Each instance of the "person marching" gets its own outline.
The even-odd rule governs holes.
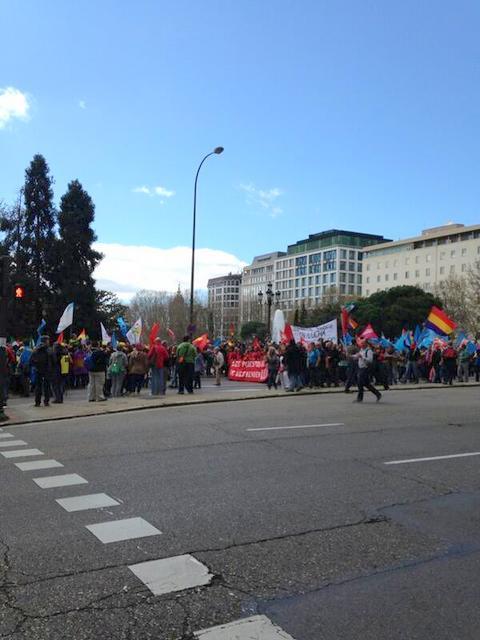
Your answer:
[[[371,391],[376,396],[377,402],[381,399],[382,395],[371,383],[370,372],[373,364],[374,358],[373,350],[369,345],[367,340],[364,339],[359,342],[360,350],[358,353],[351,356],[354,359],[358,361],[358,394],[355,402],[362,402],[363,400],[364,389]]]

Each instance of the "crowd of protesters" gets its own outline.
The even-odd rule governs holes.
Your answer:
[[[438,384],[452,385],[454,381],[467,382],[473,377],[477,383],[480,379],[480,343],[473,353],[464,343],[456,347],[453,339],[421,350],[414,345],[400,353],[394,346],[384,347],[375,342],[365,340],[346,346],[329,341],[302,343],[276,344],[255,339],[246,343],[231,339],[215,346],[207,345],[202,351],[193,345],[188,335],[179,344],[171,345],[157,337],[151,346],[118,342],[115,348],[92,341],[77,341],[74,336],[69,343],[50,342],[49,336],[41,336],[35,349],[21,343],[7,344],[3,395],[10,393],[27,397],[33,393],[36,406],[63,403],[65,393],[72,389],[84,389],[89,402],[99,402],[123,396],[146,394],[162,397],[170,388],[180,394],[192,394],[202,388],[202,377],[212,377],[218,386],[234,361],[250,359],[265,362],[268,373],[266,384],[269,389],[282,388],[289,393],[306,388],[342,387],[347,394],[355,386],[359,392],[356,400],[363,399],[363,388],[370,389],[379,399],[380,393],[371,383],[386,390],[392,385],[410,383],[417,384],[422,381]]]

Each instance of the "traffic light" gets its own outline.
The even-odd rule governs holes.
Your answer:
[[[25,297],[25,288],[24,286],[20,284],[16,284],[14,288],[14,297],[15,301],[23,301]]]
[[[5,299],[8,295],[9,269],[10,271],[10,260],[9,256],[0,256],[0,297]]]

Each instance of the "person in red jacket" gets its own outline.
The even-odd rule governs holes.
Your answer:
[[[151,369],[151,396],[165,395],[165,366],[167,365],[169,357],[168,352],[161,342],[160,338],[156,338],[153,345],[149,351],[148,355],[148,359]]]

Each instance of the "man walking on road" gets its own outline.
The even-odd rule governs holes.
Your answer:
[[[179,380],[179,394],[184,394],[184,390],[186,387],[188,394],[193,394],[194,363],[196,356],[196,348],[192,345],[190,337],[189,335],[183,337],[183,342],[178,345],[177,350],[177,365]]]
[[[360,351],[356,354],[352,355],[352,358],[358,361],[358,394],[355,402],[363,402],[364,387],[370,391],[376,396],[377,402],[381,399],[382,395],[373,385],[371,382],[370,374],[370,370],[372,367],[374,358],[373,351],[366,340],[361,340],[360,345]]]

